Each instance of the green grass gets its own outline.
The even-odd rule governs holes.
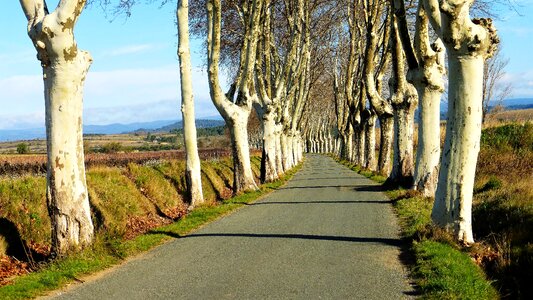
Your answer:
[[[121,235],[125,233],[127,221],[132,217],[150,214],[155,214],[155,207],[147,198],[142,195],[133,182],[126,177],[120,169],[109,167],[97,167],[87,171],[87,179],[90,201],[94,210],[97,210],[101,220],[96,220],[97,226],[102,225],[111,235]]]
[[[66,258],[58,259],[39,270],[28,275],[15,278],[12,284],[0,287],[0,299],[22,299],[31,298],[46,294],[46,292],[62,287],[67,283],[76,280],[85,275],[99,271],[121,262],[126,258],[150,249],[170,239],[184,235],[243,206],[278,188],[293,176],[301,166],[300,164],[277,181],[263,185],[256,191],[243,193],[219,204],[208,204],[198,207],[180,220],[169,225],[154,229],[131,240],[125,241],[107,236],[98,236],[94,244],[90,248]],[[99,170],[92,173],[92,177],[100,176],[101,182],[107,178],[106,173],[113,172],[106,170]]]
[[[474,265],[469,255],[459,251],[450,245],[434,241],[427,240],[413,244],[413,249],[416,259],[416,263],[413,269],[413,274],[417,280],[417,284],[422,294],[422,298],[427,299],[470,299],[474,300],[485,299],[497,299],[498,295],[496,291],[485,278],[485,275],[481,269]]]
[[[521,152],[522,151],[533,151],[533,123],[527,123],[523,124],[512,124],[484,129],[482,132],[481,141],[482,146],[496,149],[500,151],[509,151],[509,150]]]
[[[177,191],[168,180],[166,180],[163,174],[150,166],[141,166],[137,164],[129,163],[128,169],[132,176],[137,187],[147,198],[151,200],[154,205],[162,212],[166,215],[168,215],[168,211],[177,207],[185,206],[184,205],[182,198]]]
[[[413,239],[421,238],[419,236],[427,231],[427,227],[431,224],[431,210],[433,205],[433,201],[434,200],[422,197],[413,197],[411,198],[406,198],[397,200],[394,204],[395,210],[399,218],[400,224],[402,228],[402,236],[406,238]],[[399,199],[401,193],[396,192],[397,196],[395,196],[393,190],[387,193],[391,199]]]
[[[0,236],[4,236],[8,239],[14,238],[19,239],[19,237],[14,235],[20,235],[21,240],[42,244],[48,244],[50,241],[50,222],[47,209],[45,205],[46,201],[45,195],[46,191],[46,178],[26,176],[26,177],[11,179],[0,179],[0,215],[4,222],[10,222],[12,226],[15,226],[17,232],[3,232],[8,230],[6,224],[2,224],[0,230]],[[0,257],[3,253],[4,252],[0,252]]]
[[[381,184],[385,183],[385,182],[387,178],[384,176],[372,171],[365,169],[346,160],[340,160],[336,157],[335,156],[331,156],[332,158],[336,160],[343,165],[347,167],[353,171],[374,181]]]

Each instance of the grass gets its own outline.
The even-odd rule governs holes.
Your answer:
[[[87,180],[90,200],[93,210],[97,210],[96,227],[102,227],[112,235],[123,235],[126,230],[128,220],[135,216],[139,216],[157,213],[154,205],[137,189],[135,185],[119,168],[107,167],[97,167],[87,171]]]
[[[510,124],[484,129],[482,133],[482,146],[477,164],[475,187],[473,203],[473,220],[474,236],[481,246],[478,251],[479,261],[489,276],[505,298],[520,298],[529,299],[533,298],[533,287],[529,278],[533,278],[533,218],[533,150],[533,124],[526,122],[522,124]]]
[[[448,233],[431,226],[431,211],[434,199],[422,197],[414,191],[399,189],[385,191],[393,202],[393,206],[399,219],[402,237],[406,246],[404,250],[406,256],[410,257],[409,262],[412,277],[422,299],[498,299],[498,294],[496,290],[487,279],[481,268],[473,262],[468,253],[462,250]],[[347,161],[339,162],[356,172],[366,177],[383,184],[387,178],[363,169]]]
[[[422,298],[427,299],[470,299],[474,300],[483,299],[498,299],[497,292],[485,278],[485,275],[482,270],[473,264],[469,255],[458,250],[449,244],[428,240],[415,243],[412,246],[416,259],[415,267],[413,269],[413,274],[417,280],[417,284],[422,294]]]
[[[143,166],[131,163],[128,165],[128,169],[138,189],[157,207],[158,211],[167,216],[174,217],[170,211],[177,207],[184,207],[182,196],[178,194],[177,190],[172,185],[168,180],[166,180],[163,174],[152,167],[148,166]]]
[[[45,244],[50,243],[50,221],[45,203],[46,181],[45,177],[38,177],[26,176],[26,177],[10,179],[6,178],[0,179],[0,220],[2,223],[0,226],[0,235],[6,235],[8,239],[19,238],[30,243]],[[16,227],[16,232],[4,232],[9,229],[6,223],[10,223],[11,227]],[[0,251],[0,256],[5,253]],[[20,235],[17,237],[12,235]]]
[[[46,265],[39,270],[28,275],[15,278],[12,284],[0,287],[0,299],[23,299],[36,297],[52,290],[59,288],[67,283],[89,274],[99,271],[121,262],[126,258],[150,249],[172,238],[180,237],[205,224],[229,213],[241,207],[278,188],[294,175],[301,165],[294,168],[278,181],[262,185],[258,191],[244,193],[220,203],[213,203],[198,207],[187,215],[176,222],[169,225],[154,229],[147,233],[126,241],[116,238],[112,238],[108,235],[98,235],[93,245],[81,252],[65,258],[60,258]],[[99,188],[114,183],[120,185],[125,177],[117,170],[104,169],[90,170],[91,181],[97,180]],[[174,162],[159,167],[169,174]]]

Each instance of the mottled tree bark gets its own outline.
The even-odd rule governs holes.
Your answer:
[[[72,250],[76,250],[91,244],[94,233],[90,212],[86,182],[84,160],[82,126],[83,90],[85,78],[92,61],[90,53],[78,49],[74,36],[74,26],[85,5],[85,0],[73,1],[64,0],[60,1],[55,11],[49,13],[44,0],[19,0],[28,20],[28,33],[37,51],[37,56],[41,63],[43,70],[47,142],[47,203],[52,225],[52,252],[61,256]]]
[[[224,119],[230,131],[233,158],[234,176],[234,193],[257,189],[251,168],[250,161],[247,126],[248,118],[250,114],[256,91],[251,90],[255,63],[256,48],[259,32],[260,14],[263,2],[259,0],[255,0],[250,3],[251,16],[247,22],[245,42],[241,50],[241,73],[236,77],[240,80],[235,84],[237,91],[237,98],[234,103],[231,94],[229,99],[222,91],[219,80],[220,43],[221,27],[221,0],[207,0],[208,20],[208,75],[211,98],[215,106]]]
[[[436,1],[425,0],[426,11],[435,12],[440,12],[440,16],[431,15],[432,24],[447,48],[448,54],[449,89],[448,96],[448,119],[446,131],[445,143],[440,165],[439,178],[432,215],[433,221],[439,226],[446,228],[452,232],[458,240],[468,244],[473,243],[472,222],[471,218],[472,198],[475,172],[480,143],[482,112],[483,65],[485,59],[493,53],[495,46],[499,41],[494,28],[490,19],[470,19],[469,12],[472,0],[440,1],[438,7]]]
[[[190,55],[189,38],[188,13],[188,0],[179,0],[176,13],[177,17],[178,33],[179,37],[178,42],[178,55],[180,63],[181,99],[182,99],[181,109],[183,122],[184,141],[186,156],[186,178],[187,188],[190,198],[190,208],[195,206],[204,202],[201,180],[201,169],[200,160],[197,147],[197,138],[195,120],[192,80]]]
[[[392,171],[387,181],[390,184],[396,185],[397,184],[408,187],[412,186],[414,171],[414,148],[413,144],[414,132],[414,114],[418,101],[418,96],[414,87],[411,83],[407,82],[406,74],[404,66],[405,62],[404,50],[401,43],[399,31],[397,25],[397,18],[393,15],[394,19],[391,23],[391,43],[393,51],[393,75],[390,86],[391,94],[391,100],[394,111],[394,159]]]
[[[418,142],[415,169],[415,174],[413,187],[427,197],[434,196],[437,184],[440,154],[440,101],[444,88],[444,81],[443,77],[445,72],[444,63],[444,46],[439,38],[432,46],[430,42],[428,18],[422,3],[418,9],[414,47],[416,55],[418,59],[419,66],[411,75],[419,97],[419,111],[420,119],[418,129]]]

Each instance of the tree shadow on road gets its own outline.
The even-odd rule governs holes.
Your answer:
[[[249,206],[264,205],[287,205],[310,204],[390,204],[393,202],[386,200],[382,201],[376,200],[360,200],[362,201],[352,200],[343,201],[335,200],[330,201],[324,200],[320,200],[318,201],[272,201],[264,202],[248,203],[244,204]]]
[[[398,247],[402,247],[402,242],[400,239],[390,238],[359,237],[317,235],[295,234],[278,234],[244,233],[200,233],[181,236],[175,233],[166,231],[150,232],[153,234],[164,234],[176,238],[191,238],[214,237],[225,237],[229,238],[233,237],[252,238],[294,239],[307,240],[335,241],[340,242],[366,243],[373,244],[383,244]]]

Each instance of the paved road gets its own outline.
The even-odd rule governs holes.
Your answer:
[[[303,169],[284,187],[261,200],[204,227],[193,233],[163,245],[145,255],[133,260],[94,280],[54,293],[60,299],[314,299],[397,299],[408,298],[412,290],[408,283],[405,272],[399,260],[399,246],[398,229],[390,204],[384,195],[376,191],[376,185],[324,156],[308,155]]]

